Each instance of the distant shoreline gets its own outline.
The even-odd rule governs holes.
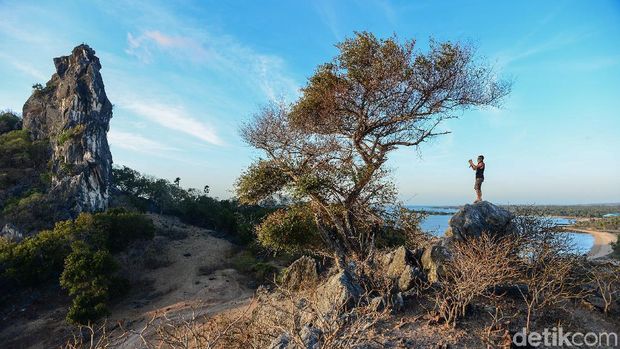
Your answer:
[[[576,232],[590,234],[594,238],[594,242],[588,254],[588,258],[593,259],[601,258],[607,256],[613,252],[611,245],[611,243],[616,242],[618,238],[618,234],[602,231],[588,229],[578,228],[571,226],[566,226],[562,229],[568,232]]]

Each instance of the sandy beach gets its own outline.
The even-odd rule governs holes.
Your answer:
[[[611,243],[616,242],[618,237],[618,234],[588,229],[579,228],[571,227],[566,227],[566,231],[567,230],[578,232],[588,233],[594,237],[594,243],[591,249],[588,254],[588,258],[593,259],[604,257],[608,255],[612,252]]]

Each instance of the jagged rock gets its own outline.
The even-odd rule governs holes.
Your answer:
[[[386,276],[391,279],[395,280],[398,287],[398,291],[406,291],[412,288],[417,280],[421,279],[423,275],[418,261],[422,254],[417,251],[414,253],[403,246],[401,246],[393,251],[382,256],[381,261]]]
[[[270,343],[269,348],[270,349],[289,349],[290,339],[289,335],[287,333],[283,333],[277,337]]]
[[[421,259],[422,265],[427,277],[428,281],[433,282],[438,282],[443,275],[445,275],[446,263],[450,261],[452,257],[452,255],[449,249],[440,243],[438,243],[429,246],[425,249]]]
[[[17,242],[22,240],[23,239],[23,235],[19,230],[19,229],[12,224],[8,223],[10,224],[5,224],[5,225],[0,232],[0,236],[10,241]]]
[[[52,182],[49,196],[64,204],[72,216],[83,211],[94,211],[106,209],[108,205],[112,164],[112,158],[106,136],[112,114],[112,105],[106,95],[100,71],[101,65],[93,49],[83,44],[74,48],[71,55],[54,58],[56,72],[44,88],[36,89],[23,107],[23,127],[29,130],[34,140],[48,139],[51,147],[51,168]]]
[[[289,333],[284,332],[274,339],[270,344],[268,348],[271,349],[321,349],[321,341],[322,331],[319,329],[310,325],[304,325],[301,330],[300,333],[301,340],[303,344],[303,347],[301,347],[292,342]]]
[[[363,294],[363,290],[358,281],[355,277],[353,272],[347,268],[330,277],[326,282],[318,287],[316,293],[317,309],[323,314],[332,314],[339,311],[343,307],[353,306]]]
[[[302,256],[302,257],[293,262],[283,273],[281,283],[283,287],[293,290],[304,288],[317,283],[319,278],[316,261],[309,256]]]
[[[369,308],[373,311],[380,311],[384,309],[385,307],[385,301],[383,297],[379,296],[372,298],[369,303]]]
[[[481,236],[482,232],[495,236],[502,236],[515,232],[516,228],[512,221],[514,216],[511,212],[486,201],[482,201],[474,204],[467,204],[456,213],[452,217],[449,222],[450,230],[447,235],[451,235],[452,238],[458,240],[464,240]]]
[[[301,331],[301,338],[304,345],[305,349],[320,349],[320,340],[322,335],[322,331],[320,329],[310,325],[305,325]]]

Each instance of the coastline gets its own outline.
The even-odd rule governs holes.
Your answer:
[[[588,258],[593,259],[601,258],[606,256],[612,253],[611,243],[616,242],[618,238],[618,234],[595,230],[579,228],[569,226],[565,226],[563,230],[569,231],[585,233],[590,234],[594,239],[593,245],[588,253]]]

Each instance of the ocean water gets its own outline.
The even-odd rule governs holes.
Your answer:
[[[442,236],[449,226],[449,221],[452,215],[428,215],[421,223],[422,230],[437,236]],[[594,239],[590,234],[577,232],[567,232],[564,234],[569,234],[573,244],[578,253],[584,254],[589,252],[594,243]],[[449,212],[454,213],[458,210],[454,208],[448,208],[424,206],[408,206],[410,209],[423,210],[427,212]],[[573,220],[560,217],[552,217],[553,222],[558,225],[568,225],[573,223]]]

